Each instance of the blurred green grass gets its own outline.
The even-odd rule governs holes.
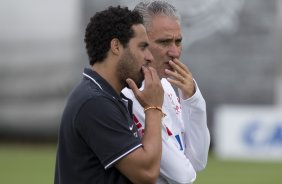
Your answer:
[[[53,184],[56,146],[55,144],[39,145],[0,144],[0,184]],[[211,154],[209,158],[207,168],[203,171],[198,173],[196,182],[193,184],[271,184],[278,184],[282,183],[282,162],[274,163],[242,162],[236,161],[219,161]]]
[[[35,145],[1,144],[0,147],[0,184],[49,184],[53,183],[54,174],[55,152],[56,148],[55,144],[53,145]]]
[[[197,178],[194,184],[282,184],[282,162],[266,162],[236,161],[223,161],[216,159],[216,157],[211,154],[209,158],[207,167],[202,171],[197,173]]]

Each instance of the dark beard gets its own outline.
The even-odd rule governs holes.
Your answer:
[[[119,62],[118,69],[117,67],[117,72],[119,79],[119,80],[123,86],[129,88],[129,87],[126,81],[127,78],[131,78],[136,84],[138,88],[140,88],[144,79],[144,75],[142,69],[139,70],[139,72],[137,72],[137,65],[135,61],[136,60],[132,53],[131,53],[129,49],[127,49],[127,50],[124,54]],[[132,73],[135,72],[137,73]]]
[[[135,83],[138,88],[141,88],[143,80],[144,80],[144,75],[142,70],[140,70],[140,75],[137,76],[139,76],[138,79],[135,79],[131,78]],[[130,89],[130,87],[129,87],[127,82],[125,81],[127,80],[123,80],[120,82],[123,82],[123,85],[128,88]]]
[[[140,70],[140,74],[138,78],[138,80],[133,81],[135,82],[137,87],[140,88],[141,88],[143,80],[144,80],[144,75],[142,70]],[[128,84],[126,82],[126,87],[129,88]]]

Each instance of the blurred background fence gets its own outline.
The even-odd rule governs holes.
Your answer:
[[[275,151],[275,159],[282,160],[282,114],[281,110],[282,98],[282,59],[281,55],[282,47],[282,27],[281,20],[282,4],[280,0],[175,0],[171,1],[180,11],[182,18],[184,45],[182,60],[191,70],[201,89],[207,103],[208,115],[208,123],[212,137],[212,151],[214,147],[219,157],[241,158],[240,155],[228,155],[229,146],[224,147],[225,144],[222,140],[239,145],[239,153],[250,154],[255,146],[255,151],[268,148]],[[51,140],[56,142],[58,126],[67,95],[74,84],[80,80],[82,69],[88,65],[88,59],[85,52],[83,40],[85,26],[94,13],[105,8],[110,5],[125,5],[132,8],[137,1],[121,0],[100,1],[96,0],[56,0],[0,0],[0,7],[0,139],[1,143],[10,140],[27,140],[34,141]],[[254,147],[246,144],[246,139],[242,139],[243,133],[252,126],[253,127],[247,136]],[[248,123],[256,121],[256,125]],[[269,142],[272,138],[275,142]],[[235,136],[230,138],[229,134]],[[248,111],[248,116],[244,115]],[[271,115],[274,111],[276,115]],[[266,152],[262,152],[267,157]]]
[[[191,70],[207,102],[208,118],[208,124],[212,138],[211,153],[207,167],[204,172],[199,174],[196,183],[223,184],[244,183],[248,184],[281,183],[282,159],[282,23],[282,0],[170,0],[180,11],[182,18],[183,39],[184,46],[182,60]],[[58,127],[67,96],[72,87],[80,80],[83,68],[88,66],[88,60],[83,44],[84,30],[90,18],[95,12],[103,9],[110,5],[125,5],[133,8],[138,0],[110,0],[106,1],[90,0],[20,0],[0,0],[0,183],[29,183],[52,183],[53,179],[55,154]],[[25,143],[38,143],[25,146]],[[10,144],[16,142],[16,146]]]

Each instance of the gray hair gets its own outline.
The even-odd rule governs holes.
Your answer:
[[[152,18],[157,15],[162,15],[170,17],[180,22],[180,15],[177,10],[173,5],[169,3],[165,0],[147,0],[139,3],[135,6],[134,10],[138,11],[143,17],[144,23],[145,26],[148,31],[150,24]]]

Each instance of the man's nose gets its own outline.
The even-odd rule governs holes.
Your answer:
[[[154,59],[152,54],[150,50],[148,48],[145,53],[145,60],[150,62],[154,61],[152,60]]]
[[[169,47],[168,54],[169,56],[173,58],[179,58],[180,56],[181,51],[181,47],[176,45],[177,44],[173,44]]]

